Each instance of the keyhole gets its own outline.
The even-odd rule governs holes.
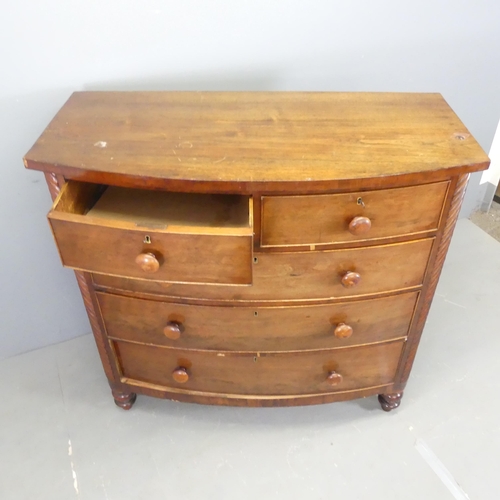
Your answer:
[[[144,239],[144,243],[147,244],[151,244],[151,239],[149,235],[146,235]]]
[[[365,207],[365,205],[362,198],[360,197],[358,197],[357,200],[357,205],[359,205],[363,207],[364,209]]]

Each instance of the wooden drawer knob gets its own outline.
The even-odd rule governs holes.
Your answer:
[[[344,323],[339,323],[336,327],[334,331],[334,334],[336,338],[343,339],[348,338],[352,335],[353,331],[352,327]]]
[[[184,330],[184,326],[180,323],[175,321],[169,321],[165,326],[163,330],[164,335],[168,338],[174,340],[175,340],[179,339]]]
[[[334,371],[330,371],[328,375],[326,380],[330,385],[334,386],[338,385],[343,382],[343,377],[341,374]]]
[[[341,280],[342,285],[347,288],[349,288],[355,286],[360,282],[361,278],[360,274],[356,272],[351,271],[347,271],[343,276]]]
[[[178,367],[172,372],[172,376],[175,382],[180,383],[186,383],[189,379],[189,375],[187,369],[183,367]]]
[[[157,272],[160,266],[160,264],[158,260],[154,254],[149,252],[147,253],[141,253],[136,257],[135,261],[144,272],[151,273]]]
[[[361,235],[367,233],[371,228],[371,221],[368,217],[360,216],[355,216],[349,224],[349,232],[354,235]]]

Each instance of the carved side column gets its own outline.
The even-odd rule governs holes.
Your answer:
[[[425,286],[419,301],[419,309],[415,322],[412,326],[410,335],[407,344],[404,357],[401,364],[398,378],[401,382],[400,387],[402,389],[408,378],[413,363],[417,348],[432,302],[447,253],[458,217],[469,178],[470,174],[465,174],[458,177],[456,182],[454,191],[446,218],[445,224],[439,241],[437,241],[438,246],[430,272],[426,279]]]
[[[136,394],[126,390],[120,382],[120,375],[114,361],[114,357],[108,342],[105,337],[98,312],[98,306],[95,296],[92,292],[92,283],[90,274],[79,271],[75,271],[75,275],[77,280],[89,320],[99,354],[104,371],[111,387],[113,396],[116,404],[124,409],[130,409],[135,401]],[[45,177],[52,199],[55,200],[59,193],[61,188],[65,181],[60,177],[53,173],[46,172]]]

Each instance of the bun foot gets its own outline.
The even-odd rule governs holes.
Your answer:
[[[378,395],[378,399],[381,406],[384,411],[388,412],[400,406],[401,400],[403,395],[403,391],[398,393],[386,394],[382,394]]]
[[[116,390],[112,390],[112,394],[116,405],[125,410],[130,410],[135,402],[137,397],[136,393],[131,392],[129,393],[124,393]]]

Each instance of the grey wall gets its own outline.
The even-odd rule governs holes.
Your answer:
[[[25,170],[20,159],[73,90],[92,89],[188,89],[432,91],[441,92],[483,146],[488,151],[500,113],[499,97],[500,9],[499,1],[423,0],[416,2],[357,0],[352,1],[316,0],[303,1],[165,0],[48,0],[41,2],[18,0],[3,6],[0,22],[0,102],[1,220],[0,275],[1,283],[0,358],[90,332],[72,272],[61,268],[45,217],[51,202],[41,174]],[[469,213],[478,202],[479,180],[477,175],[472,179],[463,214]]]

